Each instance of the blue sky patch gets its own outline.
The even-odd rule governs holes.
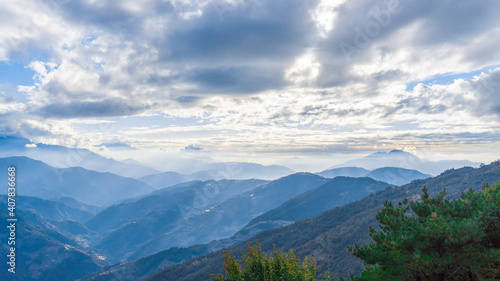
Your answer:
[[[25,67],[25,65],[20,63],[10,63],[0,62],[0,84],[9,84],[13,86],[23,85],[26,86],[33,85],[33,81],[34,71],[29,68]]]
[[[497,68],[500,65],[493,65],[495,66],[490,66],[474,71],[465,73],[461,73],[455,74],[449,73],[434,77],[430,79],[423,81],[414,82],[407,85],[406,91],[413,91],[415,86],[421,83],[429,86],[436,85],[448,85],[453,83],[457,79],[462,79],[467,80],[471,79],[475,76],[477,76],[484,72]]]

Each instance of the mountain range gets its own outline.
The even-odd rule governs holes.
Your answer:
[[[237,232],[255,217],[276,207],[297,195],[323,184],[328,180],[316,175],[305,173],[298,173],[267,183],[260,180],[230,181],[222,181],[221,185],[229,185],[233,188],[247,184],[249,190],[231,197],[231,193],[226,194],[225,187],[211,188],[214,195],[212,201],[208,198],[200,203],[197,197],[202,187],[191,189],[187,186],[166,189],[163,201],[160,194],[154,194],[134,202],[110,207],[85,224],[90,229],[106,235],[94,244],[95,248],[99,250],[112,261],[128,260],[140,258],[154,253],[160,250],[178,246],[184,247],[229,237]],[[123,209],[138,212],[140,217],[121,216],[119,211],[107,211],[114,209]],[[102,229],[101,225],[113,225],[113,222],[121,222],[118,228],[111,229]],[[203,185],[219,185],[219,182],[210,181],[199,183]],[[111,220],[101,220],[108,212],[112,216]],[[165,202],[160,209],[156,207],[155,201]],[[123,217],[130,222],[123,224]]]
[[[106,206],[124,199],[139,195],[151,193],[156,189],[140,181],[130,178],[123,177],[110,173],[101,173],[78,167],[58,169],[50,166],[40,161],[31,159],[26,157],[8,157],[6,158],[0,158],[0,168],[6,172],[9,166],[13,165],[17,167],[17,178],[18,186],[17,191],[19,195],[32,196],[48,199],[59,197],[70,197],[86,204],[91,205]],[[0,173],[0,181],[7,183],[7,173]]]
[[[348,243],[366,243],[370,238],[362,231],[370,225],[376,226],[375,215],[384,199],[398,201],[405,197],[417,199],[419,189],[426,184],[435,193],[439,186],[447,188],[452,198],[467,186],[476,188],[484,182],[494,182],[500,179],[497,162],[477,168],[451,169],[434,178],[430,176],[446,166],[478,165],[467,161],[447,161],[431,162],[402,151],[380,152],[316,174],[297,173],[283,166],[239,162],[219,163],[204,163],[201,170],[190,174],[157,171],[131,159],[119,161],[103,157],[90,151],[43,144],[34,144],[24,139],[8,137],[0,138],[0,157],[0,167],[16,166],[19,215],[24,224],[19,231],[23,238],[21,257],[25,259],[20,265],[30,267],[26,274],[20,275],[21,280],[74,280],[87,276],[84,280],[141,280],[149,277],[153,280],[208,280],[207,269],[215,273],[222,265],[220,249],[226,248],[238,253],[249,243],[262,242],[268,252],[273,244],[284,249],[292,248],[301,257],[314,255],[323,269],[342,276],[359,272],[361,265],[344,250]],[[48,257],[45,252],[55,257],[56,265],[44,265]],[[50,273],[44,267],[54,270],[58,265],[66,275]],[[0,174],[0,181],[7,182],[7,173]],[[75,268],[73,263],[86,265],[88,269]],[[41,159],[36,160],[23,156],[8,156],[24,154]],[[5,203],[6,195],[0,195],[0,201]],[[137,169],[132,175],[126,173],[131,169]],[[2,229],[1,236],[8,234]],[[58,167],[49,166],[47,161]]]
[[[57,145],[50,145],[39,143],[33,143],[27,139],[8,136],[0,137],[0,157],[22,156],[41,161],[53,167],[60,168],[64,168],[79,167],[94,171],[111,173],[125,177],[138,178],[153,174],[161,173],[161,171],[145,166],[136,162],[125,161],[123,162],[108,158],[102,156],[89,150],[85,149],[70,148]]]
[[[317,187],[296,196],[277,207],[251,220],[245,227],[230,238],[213,241],[206,244],[195,245],[185,248],[174,247],[140,259],[134,262],[126,262],[104,268],[99,274],[99,279],[94,274],[86,280],[111,280],[116,277],[120,280],[139,280],[152,274],[166,267],[200,255],[209,253],[223,248],[232,246],[253,236],[263,230],[281,227],[302,219],[313,217],[337,206],[341,206],[364,197],[374,192],[387,188],[391,185],[368,178],[337,177]],[[309,174],[296,176],[309,176]]]
[[[357,167],[372,170],[384,167],[394,167],[417,170],[423,173],[435,176],[449,169],[456,168],[460,168],[466,166],[477,167],[481,164],[465,160],[450,160],[432,161],[421,159],[413,154],[402,150],[393,150],[389,152],[377,152],[362,158],[351,160],[341,164],[336,165],[330,168],[331,169],[347,167]]]
[[[175,185],[179,183],[197,180],[211,180],[234,179],[238,179],[242,180],[247,179],[257,179],[272,180],[295,173],[294,171],[283,166],[274,165],[266,166],[253,163],[229,162],[225,163],[216,163],[204,165],[209,169],[199,171],[188,175],[170,171],[151,175],[138,179],[154,187],[159,189]]]
[[[499,161],[477,168],[467,167],[449,170],[436,177],[417,181],[398,187],[385,189],[355,202],[329,210],[315,217],[299,221],[285,227],[263,231],[250,239],[224,250],[237,254],[244,252],[249,244],[261,243],[265,252],[271,252],[274,246],[278,249],[293,249],[296,255],[302,258],[313,254],[320,269],[320,273],[329,270],[332,277],[342,276],[346,277],[351,273],[356,274],[360,272],[363,266],[361,261],[354,257],[347,251],[347,247],[356,243],[365,244],[370,241],[369,232],[369,226],[377,227],[376,214],[387,200],[398,202],[406,198],[413,200],[418,200],[423,186],[428,188],[432,197],[446,188],[449,198],[456,198],[463,192],[470,188],[477,190],[485,183],[494,183],[500,181],[500,163]],[[215,252],[189,260],[181,264],[170,266],[145,280],[207,280],[209,272],[218,273],[223,263],[222,251]]]
[[[76,241],[58,232],[51,223],[32,210],[25,210],[20,207],[28,205],[21,203],[16,211],[16,217],[18,220],[16,226],[16,266],[17,270],[15,280],[25,281],[32,280],[76,280],[98,270],[103,266],[109,264],[100,258],[90,249],[83,246]],[[8,217],[7,208],[0,208],[0,219],[5,222]],[[8,241],[9,232],[5,231],[3,226],[0,235],[3,241]],[[8,253],[10,247],[5,243],[1,243],[0,247],[1,253]],[[7,254],[1,254],[0,261],[3,265],[7,264]],[[7,206],[6,196],[0,196],[0,205]],[[4,277],[8,280],[6,276],[6,268],[3,266],[4,271],[0,276]],[[17,197],[21,202],[29,198]]]
[[[376,169],[372,171],[357,167],[344,167],[340,168],[336,168],[327,170],[317,173],[318,175],[329,178],[333,178],[338,176],[357,177],[369,177],[373,179],[385,182],[396,185],[402,185],[410,182],[414,180],[427,178],[432,176],[431,175],[422,173],[416,170],[393,167],[385,167]]]

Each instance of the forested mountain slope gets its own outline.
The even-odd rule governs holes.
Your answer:
[[[274,244],[278,249],[294,249],[295,253],[300,257],[311,255],[315,257],[321,273],[328,269],[332,273],[332,277],[339,275],[347,277],[349,273],[359,273],[362,268],[362,263],[347,251],[347,246],[357,243],[365,244],[370,241],[368,230],[369,226],[377,226],[375,215],[382,207],[385,200],[399,201],[405,198],[418,199],[423,186],[426,186],[433,197],[446,187],[449,197],[456,198],[464,191],[470,188],[477,190],[485,183],[494,183],[500,181],[500,162],[497,161],[476,169],[467,167],[447,171],[436,177],[412,182],[406,185],[394,188],[389,188],[347,205],[333,209],[313,218],[300,221],[282,228],[265,231],[246,241],[228,249],[237,255],[246,249],[248,243],[253,244],[258,240],[264,247],[264,251],[271,252]],[[167,268],[147,280],[203,280],[208,279],[208,271],[214,273],[219,272],[223,263],[222,250]]]

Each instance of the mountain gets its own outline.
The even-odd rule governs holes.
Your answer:
[[[89,150],[83,149],[68,148],[63,146],[34,143],[27,139],[8,136],[0,137],[0,157],[23,156],[42,161],[53,167],[60,168],[80,167],[99,172],[108,172],[125,177],[129,177],[137,179],[151,175],[162,174],[162,172],[153,168],[144,165],[136,160],[128,159],[122,161],[118,161],[104,157]],[[190,174],[187,180],[179,181],[175,181],[171,184],[158,186],[153,183],[153,186],[160,188],[186,181],[196,180],[245,179],[252,179],[254,178],[272,180],[294,173],[294,171],[284,166],[272,165],[266,166],[254,163],[232,162],[225,163],[201,163],[194,173]],[[160,175],[160,182],[165,181],[161,178],[166,175]],[[184,175],[179,174],[181,178]]]
[[[179,184],[170,188],[158,190],[151,194],[134,201],[113,205],[103,210],[94,217],[85,223],[88,228],[104,235],[111,231],[116,230],[128,224],[132,223],[154,211],[181,210],[185,216],[205,210],[205,207],[223,201],[236,195],[253,189],[268,182],[263,180],[227,180],[217,181],[211,180],[209,181],[196,181]]]
[[[277,179],[294,173],[294,171],[286,167],[277,165],[271,165],[267,166],[255,163],[233,162],[226,162],[224,163],[217,163],[207,164],[205,168],[202,170],[189,175],[191,179],[203,180],[212,179],[216,180],[225,179],[251,179],[255,178],[269,180]]]
[[[16,273],[15,280],[76,280],[98,270],[107,263],[96,256],[92,251],[83,248],[77,243],[71,239],[67,238],[56,231],[48,227],[49,223],[33,212],[20,209],[16,209],[16,217],[18,220],[16,224],[16,244],[10,246],[15,246],[16,250]],[[7,271],[6,266],[8,259],[7,254],[1,254],[0,261],[3,265],[4,272],[0,274],[7,280]],[[2,241],[7,241],[10,233],[6,227],[1,227],[0,234]],[[8,217],[7,208],[0,208],[0,219],[5,222]],[[9,247],[7,243],[1,243],[0,248],[2,253],[9,253]],[[6,196],[1,196],[0,203],[3,206],[7,206]]]
[[[398,202],[406,198],[417,200],[420,196],[422,187],[426,186],[433,197],[446,188],[449,198],[457,198],[461,193],[470,188],[477,190],[485,183],[492,184],[500,180],[500,162],[498,161],[478,168],[466,167],[447,171],[436,177],[417,181],[399,187],[387,189],[368,196],[361,200],[333,209],[315,217],[299,221],[285,227],[264,231],[244,242],[226,249],[236,254],[246,251],[247,243],[253,244],[257,241],[263,245],[263,250],[269,252],[273,251],[273,244],[278,249],[293,249],[295,254],[301,258],[311,255],[315,257],[321,273],[328,269],[333,277],[340,275],[347,277],[349,273],[359,273],[363,266],[361,261],[354,257],[347,251],[347,247],[356,243],[365,244],[370,242],[369,231],[369,226],[377,227],[378,223],[375,218],[376,213],[383,207],[383,203],[387,200]],[[218,251],[167,268],[145,280],[176,280],[180,281],[193,280],[208,280],[208,272],[217,273],[221,269],[223,262],[222,251]]]
[[[28,196],[23,196],[17,195],[17,204],[20,209],[24,210],[28,210],[32,211],[47,220],[54,220],[58,221],[65,220],[73,220],[82,223],[94,216],[94,214],[90,212],[85,209],[72,207],[65,204],[61,202],[56,202],[49,200],[45,200],[40,198]],[[0,197],[6,198],[6,195],[0,195]]]
[[[242,180],[247,179],[258,179],[273,180],[294,173],[294,171],[283,166],[273,165],[268,166],[252,163],[229,162],[227,163],[218,163],[206,164],[203,170],[187,175],[171,171],[147,176],[138,179],[158,189],[175,185],[179,183],[198,180],[211,180],[234,179],[238,179]]]
[[[71,148],[55,145],[49,145],[38,143],[34,144],[29,140],[21,138],[7,136],[5,137],[0,137],[0,157],[22,156],[41,161],[51,166],[58,168],[80,167],[99,172],[107,172],[126,177],[138,178],[153,174],[161,173],[160,171],[143,165],[136,162],[124,161],[118,161],[108,158],[106,158],[87,149],[79,149]]]
[[[151,175],[139,178],[139,180],[148,184],[155,188],[160,189],[175,185],[181,183],[196,180],[189,176],[175,172],[169,171],[170,172],[165,172]],[[197,180],[202,180],[201,178]]]
[[[46,200],[40,198],[28,196],[24,196],[16,195],[16,207],[21,210],[30,212],[43,219],[44,225],[49,229],[54,230],[75,241],[80,245],[88,248],[89,242],[97,238],[97,233],[87,229],[82,223],[95,215],[88,211],[83,203],[80,203],[74,206],[70,206],[58,201]],[[1,199],[6,201],[7,195],[0,195]],[[69,200],[65,199],[65,201],[72,202],[79,202],[73,199]]]
[[[343,167],[360,167],[365,169],[372,170],[384,167],[395,167],[418,170],[418,171],[435,176],[446,170],[453,168],[460,168],[466,166],[478,167],[480,163],[476,163],[465,160],[456,160],[430,161],[421,159],[411,153],[400,150],[393,150],[389,152],[377,152],[362,158],[348,161],[342,164],[333,166],[331,169]]]
[[[104,256],[108,257],[111,262],[125,259],[132,260],[152,254],[159,250],[179,246],[184,247],[229,237],[246,225],[253,218],[278,206],[293,197],[325,183],[328,180],[319,176],[307,173],[298,173],[264,184],[260,185],[253,189],[212,205],[208,205],[197,212],[191,213],[191,205],[180,204],[168,209],[163,209],[151,212],[145,216],[119,228],[111,232],[95,244],[95,249],[100,249]],[[89,226],[95,220],[93,219],[85,225]]]
[[[151,275],[167,267],[185,260],[223,248],[232,246],[253,236],[260,231],[283,226],[283,222],[289,224],[295,221],[316,216],[336,206],[342,205],[362,198],[372,193],[386,188],[391,185],[368,178],[359,178],[337,177],[324,184],[311,190],[296,196],[276,208],[269,211],[257,217],[251,221],[240,231],[230,238],[212,242],[205,244],[194,245],[187,248],[182,248],[174,247],[140,259],[134,262],[126,262],[105,268],[99,274],[101,280],[111,280],[113,276],[121,280],[138,280]],[[85,280],[96,280],[96,274]]]
[[[377,191],[382,190],[392,185],[385,182],[379,181],[366,177],[362,178],[342,177],[339,176],[320,186],[305,193],[294,197],[278,207],[267,212],[257,217],[251,221],[234,236],[241,236],[249,238],[262,231],[287,225],[299,220],[313,217],[318,215],[337,206],[341,206],[354,201],[359,200]]]
[[[102,210],[103,208],[98,206],[87,204],[85,204],[73,198],[69,197],[59,197],[55,198],[51,198],[50,201],[63,203],[64,204],[70,207],[71,207],[82,210],[87,211],[95,215],[96,214]]]
[[[367,170],[363,168],[355,167],[345,167],[341,168],[337,168],[323,171],[316,174],[328,178],[333,178],[338,176],[359,177],[368,177],[395,185],[402,185],[410,182],[417,179],[421,179],[426,178],[432,176],[430,175],[424,174],[416,170],[392,167],[385,167],[376,169],[372,171]]]
[[[382,168],[376,169],[368,173],[366,176],[372,178],[376,180],[387,182],[396,185],[401,185],[409,183],[414,180],[428,178],[432,175],[424,174],[415,170],[401,168],[389,167]]]
[[[326,170],[321,172],[317,173],[316,174],[326,178],[334,178],[338,176],[355,177],[365,177],[370,171],[363,168],[355,167],[341,167],[343,168],[338,168]]]
[[[12,165],[16,166],[17,180],[19,188],[16,191],[21,195],[39,197],[43,199],[49,199],[57,197],[70,197],[89,205],[95,204],[101,206],[109,205],[120,200],[134,196],[153,192],[155,189],[148,185],[135,179],[122,177],[109,173],[101,173],[84,169],[79,167],[59,169],[49,166],[43,162],[25,157],[9,157],[7,158],[0,158],[0,168],[7,171],[7,167]],[[7,182],[7,173],[0,173],[0,182]]]

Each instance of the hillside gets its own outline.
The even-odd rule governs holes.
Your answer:
[[[32,196],[44,199],[49,199],[59,197],[71,197],[86,204],[103,206],[111,204],[130,197],[147,194],[156,190],[148,185],[135,179],[123,177],[109,173],[101,173],[78,167],[58,169],[50,166],[40,161],[31,159],[26,157],[9,157],[7,158],[0,158],[0,168],[6,171],[8,166],[13,165],[17,166],[18,182],[20,187],[18,190],[19,195]],[[0,182],[7,182],[7,173],[0,173]]]
[[[144,216],[109,233],[102,239],[93,245],[112,261],[128,260],[137,259],[171,247],[184,247],[229,237],[234,234],[255,217],[276,207],[293,197],[325,183],[327,179],[309,173],[297,173],[259,186],[246,192],[205,208],[198,212],[184,214],[185,210],[191,211],[195,205],[191,202],[184,204],[178,204],[167,210],[163,209],[151,212]],[[94,218],[86,224],[91,229],[96,230],[90,224],[94,224]],[[95,223],[96,227],[104,223]],[[142,239],[136,239],[139,235]]]
[[[59,197],[55,198],[51,198],[50,200],[56,202],[60,202],[68,206],[86,211],[93,213],[94,215],[101,211],[103,207],[99,207],[94,205],[85,204],[73,198],[69,197]]]
[[[477,190],[485,183],[494,183],[500,180],[500,162],[497,161],[476,169],[468,167],[446,171],[437,177],[416,181],[400,187],[380,191],[363,199],[344,206],[335,208],[311,219],[303,220],[282,228],[264,231],[249,240],[227,249],[235,253],[239,253],[246,249],[247,242],[253,244],[257,241],[264,246],[264,250],[270,252],[274,245],[279,249],[292,249],[300,257],[313,255],[322,272],[328,269],[332,273],[332,277],[339,275],[346,277],[350,273],[359,273],[362,267],[361,262],[349,254],[346,247],[357,243],[369,243],[368,226],[378,226],[375,218],[376,212],[380,210],[386,200],[399,201],[405,198],[416,200],[425,184],[433,197],[445,187],[450,198],[456,198],[464,191],[470,188]],[[146,280],[203,280],[208,279],[208,271],[214,273],[219,271],[222,265],[223,259],[221,250],[213,253],[187,261],[182,264],[169,267]]]
[[[294,171],[283,166],[273,165],[266,166],[253,163],[227,162],[229,163],[219,163],[205,164],[204,169],[188,175],[170,171],[147,176],[138,179],[158,189],[169,187],[184,182],[199,180],[203,181],[210,180],[237,179],[241,180],[252,179],[274,180],[294,173]]]
[[[315,174],[328,178],[334,178],[338,176],[355,177],[365,177],[370,171],[366,169],[357,167],[344,167],[340,168],[337,168],[326,170]]]
[[[416,170],[408,169],[393,167],[385,167],[383,168],[376,169],[368,173],[366,176],[372,178],[376,180],[387,182],[398,186],[409,183],[414,180],[428,178],[432,175],[424,174]]]
[[[17,196],[18,202],[18,207],[22,210],[28,210],[32,211],[36,213],[42,217],[47,220],[73,220],[82,223],[94,216],[94,214],[83,208],[78,208],[71,206],[66,205],[65,203],[59,202],[55,202],[51,200],[45,200],[40,198],[28,196]],[[8,196],[6,195],[0,195],[0,197],[5,198]]]
[[[189,176],[175,172],[169,171],[170,172],[165,172],[146,176],[141,178],[139,178],[139,180],[148,184],[158,189],[160,189],[175,185],[180,183],[187,182],[192,180]]]
[[[133,200],[129,202],[117,204],[104,209],[91,219],[85,223],[87,227],[104,235],[110,231],[118,229],[123,226],[143,217],[152,212],[157,211],[164,211],[178,209],[182,206],[186,206],[182,210],[184,215],[190,215],[193,213],[202,211],[207,206],[223,201],[241,193],[251,190],[262,184],[268,183],[263,180],[229,180],[215,181],[212,180],[208,181],[196,181],[179,184],[170,188],[161,189],[156,191],[151,194],[137,200]]]
[[[52,229],[50,223],[31,211],[17,210],[16,215],[18,219],[18,223],[16,229],[16,268],[18,269],[15,280],[25,281],[32,280],[75,280],[98,270],[108,263],[98,258],[90,249],[85,249],[73,240],[62,235],[58,232]],[[0,208],[0,219],[5,222],[8,217],[7,208]],[[6,227],[2,227],[0,233],[2,241],[6,241],[9,234]],[[8,253],[7,243],[3,243],[0,247],[2,253]],[[7,261],[7,256],[3,254],[0,257],[0,262],[5,265]],[[2,206],[6,206],[6,197],[2,196],[0,202]],[[3,272],[0,276],[5,276]]]
[[[238,162],[227,162],[225,163],[217,163],[207,164],[202,170],[188,175],[192,179],[211,179],[218,180],[227,178],[230,179],[250,179],[255,178],[269,180],[273,180],[296,173],[293,170],[283,166],[277,165],[263,165],[254,163]]]
[[[336,177],[323,185],[293,198],[276,208],[257,217],[251,221],[241,230],[236,234],[249,237],[264,230],[280,227],[294,222],[300,220],[316,216],[335,207],[344,205],[351,202],[361,199],[373,193],[384,189],[391,185],[387,183],[368,178]]]
[[[240,231],[231,237],[226,239],[215,241],[205,244],[196,245],[185,248],[180,248],[176,247],[165,250],[133,262],[127,262],[105,268],[100,275],[101,280],[110,280],[114,277],[120,276],[119,280],[135,280],[134,276],[139,277],[146,277],[168,266],[181,262],[190,258],[211,252],[225,247],[229,247],[249,238],[258,232],[271,228],[280,227],[283,222],[291,223],[298,220],[315,216],[336,206],[345,204],[362,198],[369,194],[386,188],[389,184],[376,181],[370,178],[360,178],[338,177],[318,187],[299,195],[289,200],[278,207],[263,214],[254,219],[249,223]],[[87,280],[97,280],[95,275]]]

